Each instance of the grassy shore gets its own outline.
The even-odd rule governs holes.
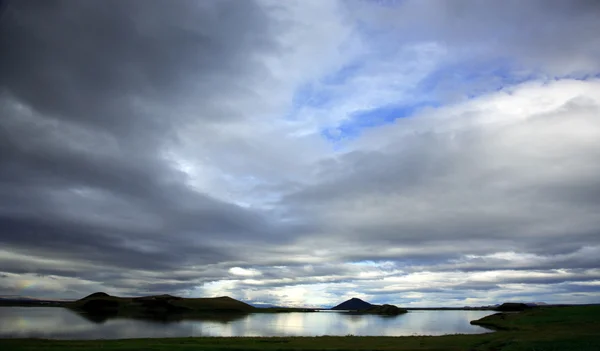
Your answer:
[[[540,308],[520,313],[492,315],[473,322],[473,324],[482,325],[498,330],[497,332],[475,335],[421,336],[397,337],[360,337],[356,336],[336,337],[327,336],[319,337],[265,337],[257,338],[237,337],[231,338],[217,337],[113,340],[65,341],[30,339],[0,339],[0,350],[7,351],[35,350],[66,351],[84,350],[88,351],[163,350],[181,351],[204,350],[417,350],[522,351],[561,351],[565,350],[594,351],[600,350],[600,306],[573,306],[563,307]]]

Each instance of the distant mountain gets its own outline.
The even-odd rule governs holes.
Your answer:
[[[330,309],[335,310],[365,310],[375,306],[358,298],[352,298]]]
[[[64,303],[66,301],[36,298],[24,296],[12,295],[4,295],[0,297],[0,306],[27,306],[48,305],[59,305]]]
[[[266,303],[262,303],[259,302],[255,303],[248,303],[254,307],[259,308],[283,308],[280,306]]]
[[[43,300],[45,301],[46,299],[35,298],[26,296],[12,295],[1,295],[0,298],[0,300],[4,300],[27,301],[38,301]]]
[[[35,299],[27,297],[17,296],[13,295],[9,295],[7,296],[0,296],[0,300],[21,300],[19,301],[28,300],[35,300]]]

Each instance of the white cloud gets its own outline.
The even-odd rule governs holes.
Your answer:
[[[229,272],[234,275],[247,277],[251,277],[258,276],[262,274],[261,272],[255,269],[250,268],[250,269],[238,267],[233,267],[229,269]]]

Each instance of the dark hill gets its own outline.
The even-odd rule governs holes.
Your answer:
[[[184,298],[168,295],[163,295],[136,297],[121,297],[113,296],[103,293],[96,293],[66,305],[74,310],[92,313],[106,313],[122,315],[160,314],[212,312],[229,313],[244,313],[253,312],[255,308],[245,303],[229,297],[205,298]]]
[[[383,305],[373,305],[373,307],[366,309],[360,311],[359,313],[384,315],[393,316],[409,312],[406,309],[400,308],[394,305],[385,304]]]
[[[108,294],[103,292],[96,292],[94,293],[89,295],[83,298],[82,299],[82,300],[85,299],[97,298],[112,297]]]
[[[524,303],[503,303],[503,304],[495,308],[496,311],[509,312],[523,311],[529,309],[534,308]]]
[[[365,310],[375,306],[358,298],[351,298],[351,299],[344,302],[330,309],[335,310]]]

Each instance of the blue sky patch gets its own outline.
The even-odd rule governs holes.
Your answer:
[[[325,129],[322,134],[325,138],[331,141],[340,141],[346,139],[351,139],[358,136],[365,129],[392,123],[398,119],[410,117],[419,110],[425,107],[440,107],[437,102],[430,101],[410,105],[402,104],[403,105],[396,104],[388,105],[368,110],[357,111],[351,115],[349,119],[343,122],[336,127]]]

